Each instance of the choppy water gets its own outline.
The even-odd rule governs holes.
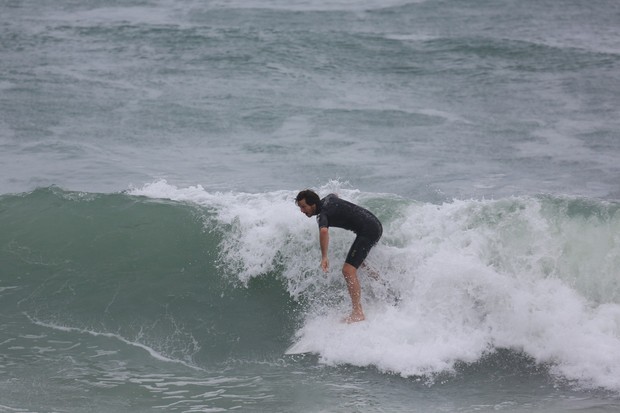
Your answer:
[[[335,1],[62,1],[46,4],[34,1],[4,1],[0,11],[0,411],[208,411],[331,412],[618,411],[620,386],[620,116],[620,5],[614,1]],[[360,273],[367,321],[352,326],[338,323],[349,303],[337,263],[345,255],[353,234],[332,230],[331,257],[334,268],[326,277],[319,271],[316,223],[299,213],[292,200],[299,189],[314,187],[323,195],[333,191],[372,210],[384,222],[384,236],[367,261],[381,274],[380,282]],[[313,354],[287,357],[285,350],[293,343],[302,343]]]

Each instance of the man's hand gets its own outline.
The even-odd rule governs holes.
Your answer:
[[[321,261],[321,267],[325,273],[328,272],[329,268],[329,261],[327,257],[323,257]]]

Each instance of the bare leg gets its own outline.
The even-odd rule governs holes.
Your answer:
[[[344,319],[345,322],[350,323],[361,321],[365,319],[361,304],[361,289],[357,275],[357,271],[355,267],[345,262],[342,271],[345,279],[352,304],[352,311],[350,315]]]

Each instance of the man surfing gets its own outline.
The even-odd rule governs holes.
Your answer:
[[[322,199],[313,191],[308,189],[300,192],[296,198],[296,204],[305,215],[309,217],[316,216],[319,227],[319,235],[322,258],[321,267],[325,273],[329,268],[328,252],[329,240],[329,227],[343,228],[354,232],[356,237],[349,251],[342,269],[352,304],[352,313],[343,320],[348,323],[363,321],[365,317],[361,303],[361,290],[356,270],[362,265],[370,250],[378,241],[382,234],[382,226],[379,220],[369,211],[357,205],[339,198],[336,194],[331,194]]]

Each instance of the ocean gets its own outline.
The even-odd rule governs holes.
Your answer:
[[[263,0],[57,0],[1,0],[0,5],[0,412],[511,412],[620,412],[620,3],[614,0]],[[340,268],[354,235],[338,228],[330,231],[330,272],[321,272],[317,225],[294,205],[296,193],[310,187],[323,196],[332,193],[370,209],[382,221],[385,234],[366,260],[376,279],[365,268],[359,271],[366,321],[348,325],[340,322],[351,306]],[[286,354],[293,344],[308,350],[303,354]]]

